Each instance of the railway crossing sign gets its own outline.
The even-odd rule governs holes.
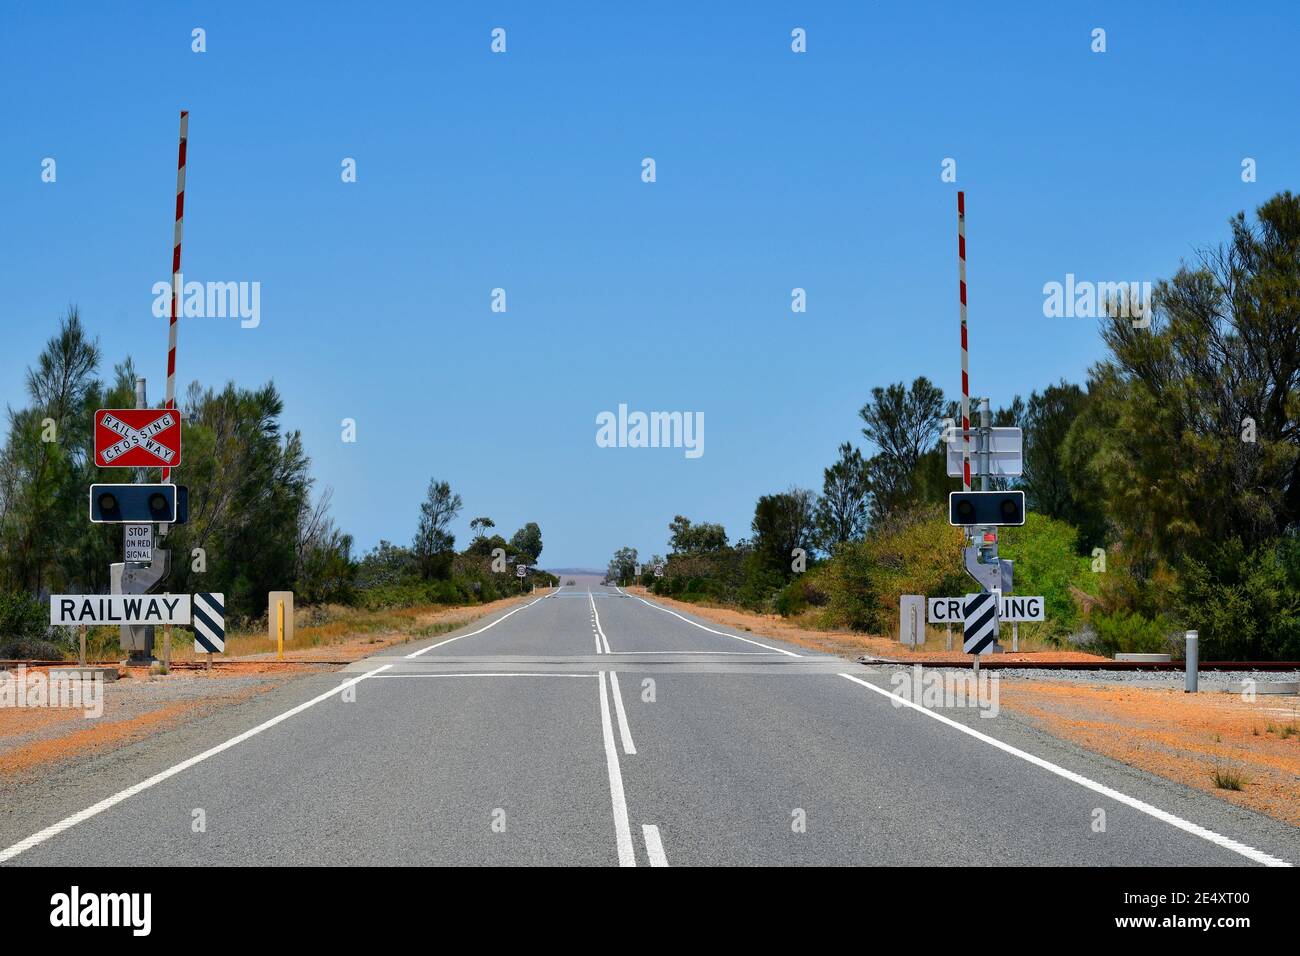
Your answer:
[[[993,592],[982,592],[965,595],[963,609],[964,631],[963,652],[978,655],[990,652],[998,635],[998,609],[997,594]]]
[[[94,421],[95,464],[100,467],[175,467],[181,463],[181,417],[177,408],[165,409],[100,409],[96,411]]]
[[[224,651],[224,593],[195,593],[193,605],[193,625],[196,652],[200,650],[211,653]]]
[[[50,595],[50,624],[57,625],[99,624],[136,625],[189,624],[191,619],[191,597],[184,594],[114,594],[110,595]]]
[[[1041,596],[1004,595],[1000,598],[999,620],[1005,622],[1045,622],[1045,599]],[[965,620],[965,598],[953,597],[928,598],[927,619],[930,624],[951,624],[960,623]]]

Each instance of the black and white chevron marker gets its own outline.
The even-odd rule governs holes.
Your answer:
[[[963,649],[965,653],[978,655],[990,652],[998,635],[998,595],[990,592],[965,595],[964,609],[964,632]]]
[[[195,637],[196,650],[212,653],[224,651],[224,593],[196,593],[193,598],[192,613],[192,621]]]

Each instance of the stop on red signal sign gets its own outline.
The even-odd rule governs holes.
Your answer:
[[[176,467],[181,462],[181,417],[178,409],[98,409],[94,416],[95,464],[100,467]]]

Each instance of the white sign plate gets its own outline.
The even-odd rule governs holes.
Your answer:
[[[999,618],[1003,622],[1045,622],[1045,605],[1043,596],[1002,595]],[[928,598],[927,617],[928,623],[935,624],[962,623],[964,619],[963,608],[964,597]]]
[[[54,625],[103,624],[170,624],[189,625],[191,621],[191,596],[184,594],[116,595],[51,595],[50,600],[50,623]]]
[[[148,564],[152,562],[153,544],[153,529],[151,524],[124,524],[124,561]]]
[[[1017,477],[1023,473],[1023,434],[1021,429],[1013,427],[993,427],[991,431],[990,441],[989,470],[993,477]],[[949,477],[963,477],[961,429],[957,427],[945,434],[947,473]],[[972,426],[970,451],[972,475],[978,474],[979,458],[977,451],[977,434]]]

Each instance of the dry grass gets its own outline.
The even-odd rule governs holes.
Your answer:
[[[1216,788],[1233,791],[1242,791],[1250,779],[1243,773],[1233,768],[1215,767],[1211,775]]]
[[[1003,710],[1019,712],[1052,734],[1134,766],[1300,827],[1300,733],[1285,733],[1286,726],[1297,727],[1294,717],[1300,698],[1266,694],[1250,702],[1238,694],[1214,693],[1187,694],[1180,690],[1118,683],[1095,684],[1063,682],[1004,680],[999,686]]]

